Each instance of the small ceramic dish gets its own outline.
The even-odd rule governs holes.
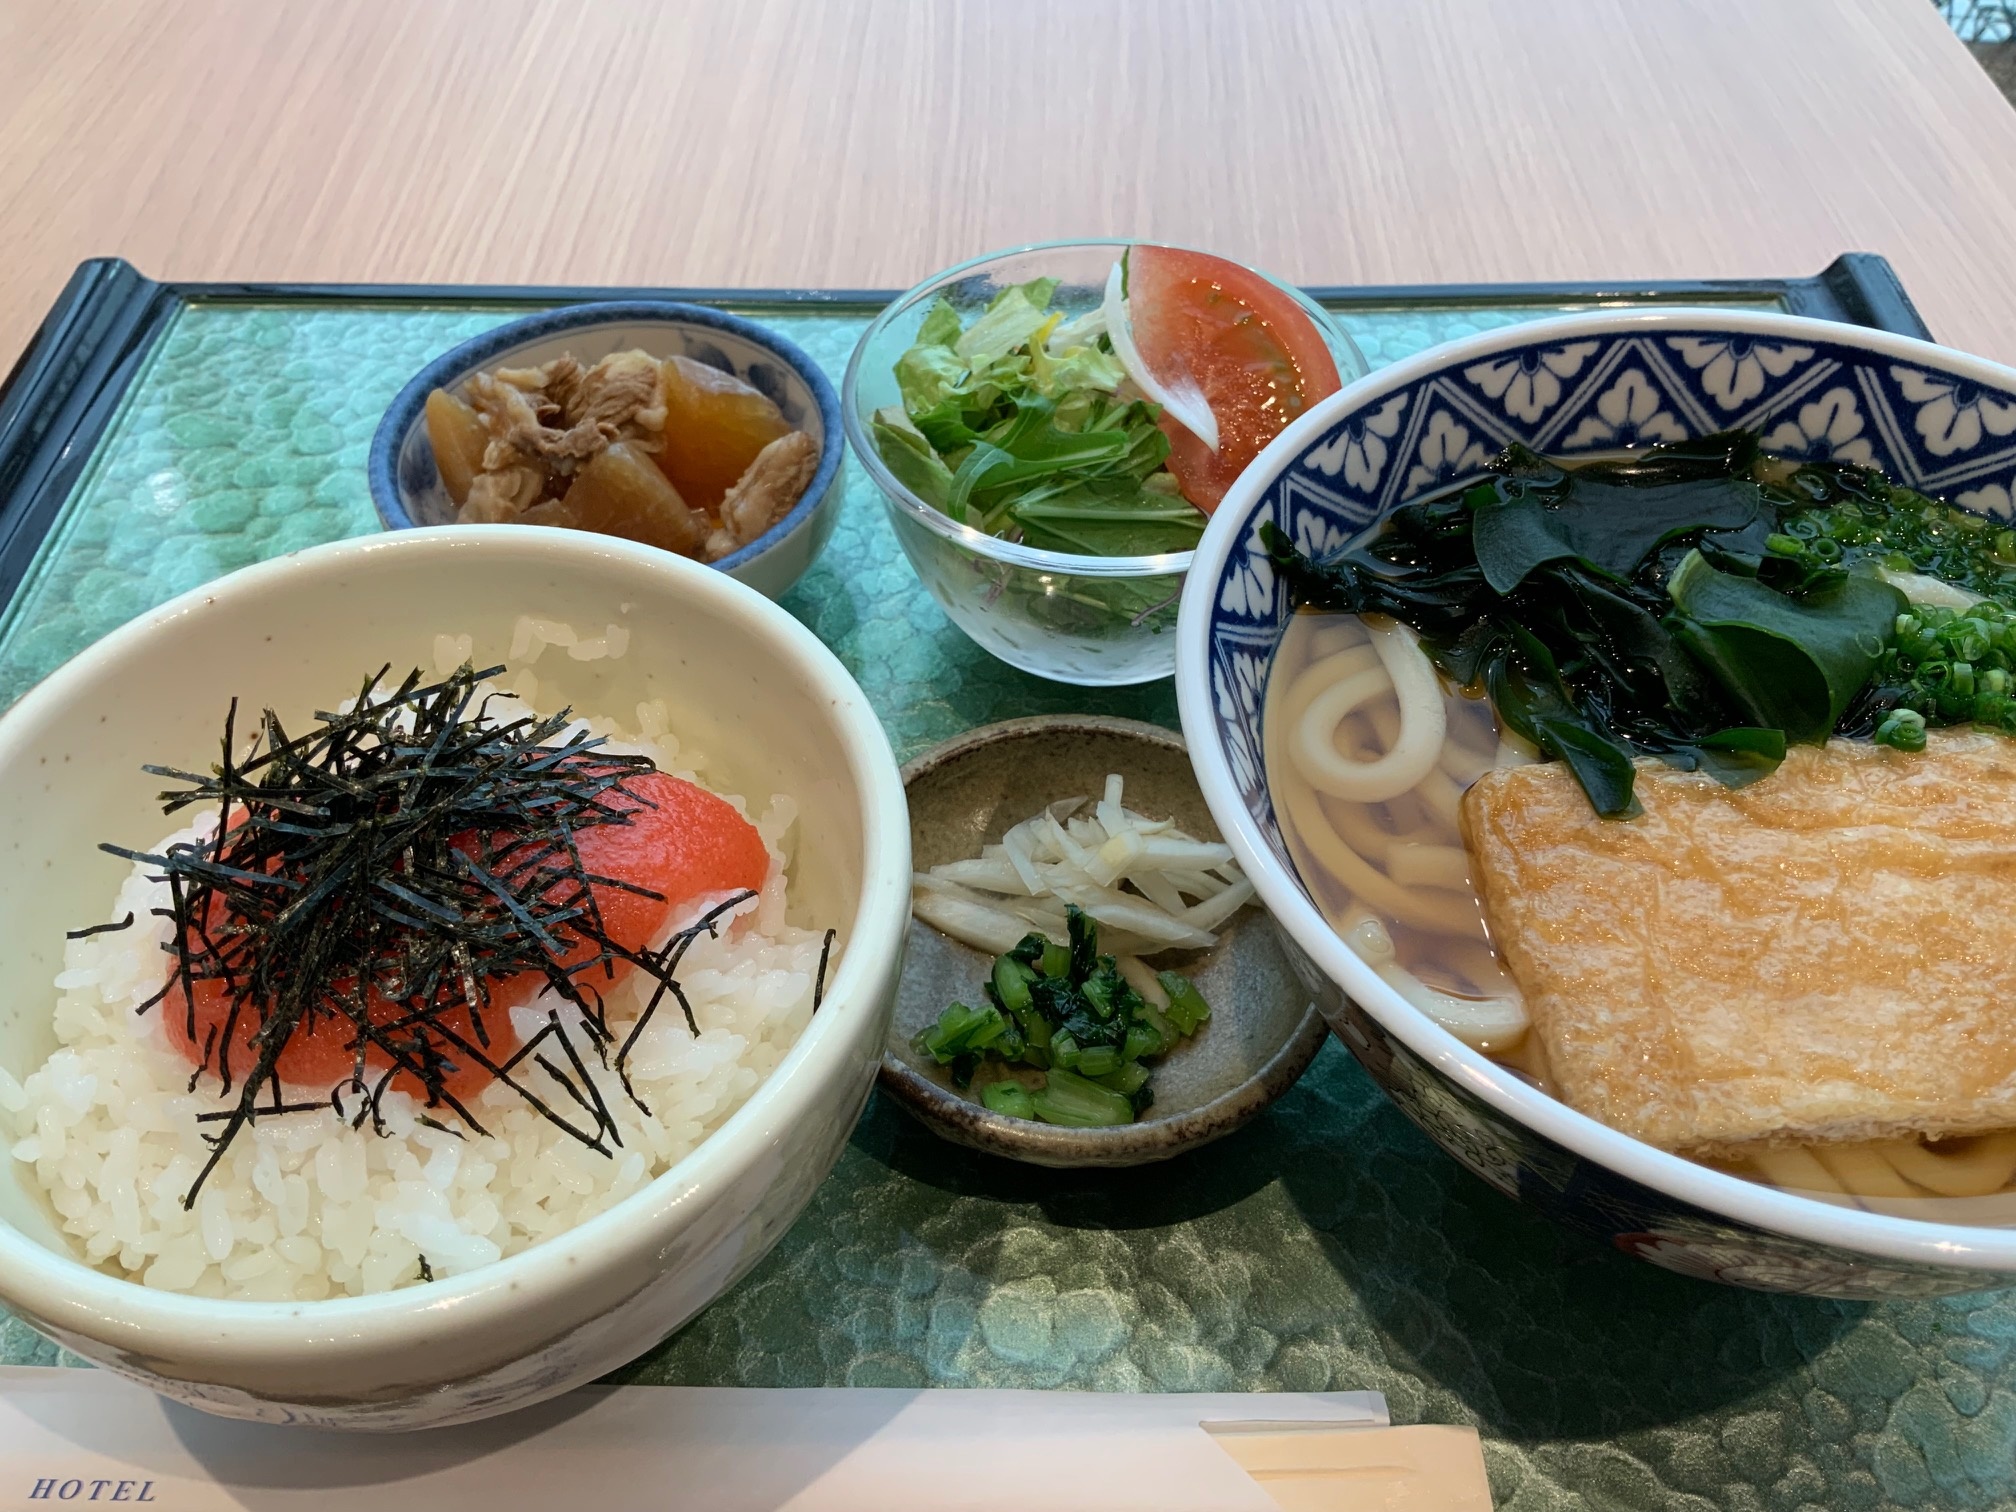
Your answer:
[[[561,307],[507,323],[451,349],[421,370],[395,397],[375,433],[366,467],[376,513],[388,530],[455,523],[455,508],[440,479],[424,421],[426,398],[434,388],[454,389],[483,368],[536,366],[567,353],[588,363],[617,352],[640,349],[655,357],[684,356],[732,374],[771,398],[790,424],[809,433],[820,445],[819,467],[795,506],[762,536],[712,565],[774,599],[786,592],[809,567],[832,534],[842,493],[841,467],[845,448],[837,395],[818,365],[796,345],[754,322],[718,310],[668,301],[611,301]]]
[[[946,1073],[910,1043],[953,999],[976,1000],[992,958],[913,919],[904,973],[880,1075],[881,1087],[938,1134],[956,1143],[1017,1160],[1052,1167],[1116,1167],[1151,1163],[1201,1146],[1243,1125],[1294,1084],[1319,1051],[1328,1030],[1293,972],[1266,912],[1251,906],[1235,916],[1211,951],[1154,958],[1192,977],[1214,1010],[1197,1036],[1153,1064],[1155,1101],[1141,1121],[1120,1127],[1087,1129],[1059,1127],[994,1113],[955,1088]],[[902,772],[910,805],[913,858],[917,869],[971,856],[1047,804],[1077,792],[1096,797],[1108,772],[1124,776],[1127,806],[1210,840],[1219,834],[1192,776],[1182,736],[1156,725],[1097,716],[1046,716],[1008,721],[970,731],[914,759]]]

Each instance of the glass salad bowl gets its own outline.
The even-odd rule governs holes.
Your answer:
[[[1175,664],[1174,627],[1190,549],[1137,556],[1098,556],[1047,550],[990,535],[935,508],[897,477],[876,443],[875,413],[902,402],[895,364],[916,344],[927,313],[943,296],[968,326],[1005,289],[1045,277],[1059,281],[1051,306],[1069,320],[1098,309],[1111,269],[1135,241],[1093,240],[1039,244],[976,258],[939,273],[895,300],[865,331],[853,354],[843,381],[841,408],[847,438],[886,502],[892,528],[924,585],[956,625],[991,654],[1019,669],[1055,680],[1086,686],[1128,685],[1170,676]],[[1352,341],[1325,311],[1290,286],[1267,280],[1290,294],[1314,323],[1347,385],[1366,374],[1367,365]]]

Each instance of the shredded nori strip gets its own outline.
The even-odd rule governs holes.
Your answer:
[[[428,1110],[445,1110],[479,1135],[488,1131],[448,1087],[449,1075],[471,1064],[513,1089],[533,1109],[587,1147],[608,1156],[621,1141],[615,1121],[559,1014],[505,1060],[491,1054],[494,985],[530,973],[574,1007],[599,1062],[608,1067],[612,1041],[597,980],[612,981],[619,960],[649,974],[658,986],[613,1062],[634,1103],[624,1060],[667,991],[699,1032],[673,973],[691,942],[754,894],[738,892],[656,950],[629,950],[605,934],[594,889],[612,888],[663,901],[659,893],[585,870],[574,839],[591,826],[625,823],[647,801],[620,784],[654,768],[648,757],[602,752],[601,740],[567,732],[572,713],[492,721],[477,685],[504,669],[464,667],[432,685],[417,670],[388,688],[389,666],[366,680],[348,713],[316,713],[316,728],[294,737],[269,708],[251,756],[235,757],[236,700],[226,718],[220,764],[207,776],[152,765],[144,770],[188,785],[160,794],[164,814],[214,804],[216,833],[154,854],[105,845],[106,852],[159,867],[170,890],[174,965],[167,984],[138,1011],[166,1002],[186,1015],[187,1041],[197,1042],[196,984],[222,981],[231,1004],[221,1035],[212,1023],[190,1089],[208,1074],[236,1106],[201,1117],[224,1125],[184,1201],[189,1207],[236,1134],[259,1118],[329,1107],[353,1126],[385,1132],[381,1099],[401,1072],[421,1087]],[[351,1073],[321,1101],[286,1103],[275,1067],[295,1035],[342,1035]],[[573,1108],[556,1111],[515,1073],[528,1058],[550,1076]],[[233,1067],[232,1045],[250,1042],[254,1065]],[[453,1021],[466,1008],[467,1034]]]
[[[122,931],[132,926],[135,921],[135,916],[130,910],[119,920],[86,927],[66,932],[66,939],[77,940],[112,932]]]
[[[825,982],[832,947],[837,935],[837,930],[828,927],[823,937],[813,996],[813,1012],[817,1012],[823,1001]]]

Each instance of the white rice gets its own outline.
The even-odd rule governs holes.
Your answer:
[[[768,881],[718,938],[697,940],[677,973],[701,1031],[696,1039],[668,996],[629,1056],[630,1076],[647,1116],[598,1063],[577,1026],[571,1035],[621,1133],[613,1159],[587,1149],[501,1084],[487,1087],[471,1107],[492,1137],[460,1136],[418,1123],[419,1100],[395,1091],[382,1099],[388,1134],[351,1128],[330,1110],[265,1118],[237,1134],[190,1211],[182,1203],[209,1153],[196,1115],[223,1106],[211,1076],[189,1094],[190,1062],[167,1043],[159,1010],[135,1012],[167,980],[169,924],[150,911],[167,905],[169,890],[137,865],[104,918],[136,917],[134,928],[68,941],[54,1020],[60,1048],[22,1083],[0,1069],[0,1123],[14,1134],[13,1158],[32,1166],[62,1226],[89,1264],[157,1288],[209,1297],[303,1301],[415,1285],[424,1259],[433,1277],[460,1275],[569,1229],[638,1190],[690,1152],[747,1099],[797,1040],[811,1017],[823,933],[786,923],[785,841],[797,816],[793,799],[779,794],[753,819],[771,855]],[[532,664],[551,645],[579,660],[622,655],[628,636],[619,626],[589,637],[561,624],[521,619],[503,685],[535,709],[542,699]],[[669,734],[670,710],[641,704],[629,730],[600,719],[581,722],[617,749],[649,754],[662,770],[700,782],[705,759]],[[608,1020],[620,1043],[649,997],[650,979],[635,971],[607,999]],[[572,1007],[552,996],[512,1012],[521,1041],[543,1027],[549,1007],[575,1019]],[[437,636],[433,659],[444,674],[469,656],[468,637]],[[575,1105],[528,1061],[515,1071],[557,1110]],[[320,1087],[289,1101],[328,1096]],[[748,816],[744,799],[720,794]]]

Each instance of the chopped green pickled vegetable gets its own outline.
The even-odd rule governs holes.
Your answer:
[[[1033,1119],[1037,1116],[1031,1093],[1018,1082],[1004,1080],[990,1084],[981,1091],[982,1102],[989,1110],[1016,1118]]]
[[[978,1009],[956,1002],[949,1006],[934,1025],[916,1037],[915,1046],[922,1053],[930,1055],[941,1064],[949,1064],[960,1056],[981,1050],[1001,1039],[1008,1031],[1008,1022],[1001,1013],[990,1005]]]
[[[1011,956],[1002,956],[996,960],[992,975],[993,985],[1002,1007],[1018,1017],[1030,1008],[1029,985],[1036,973],[1024,963],[1016,960]]]
[[[1039,1120],[1053,1124],[1076,1127],[1103,1127],[1132,1123],[1136,1110],[1128,1097],[1068,1070],[1054,1069],[1046,1075],[1045,1086],[1032,1095],[1032,1108]]]
[[[1046,1088],[1033,1093],[1012,1079],[992,1082],[980,1092],[984,1106],[1012,1116],[1085,1127],[1130,1122],[1152,1102],[1151,1073],[1144,1060],[1172,1049],[1210,1017],[1210,1007],[1189,979],[1171,971],[1157,974],[1170,1003],[1165,1010],[1146,1000],[1121,974],[1114,958],[1097,953],[1097,924],[1075,906],[1067,909],[1068,945],[1032,933],[995,961],[984,987],[989,1003],[980,1009],[953,1002],[914,1042],[918,1052],[949,1068],[955,1085],[967,1086],[982,1063],[1025,1066],[1046,1074]]]
[[[1118,1069],[1122,1062],[1121,1050],[1109,1045],[1096,1045],[1080,1050],[1074,1069],[1081,1075],[1094,1078],[1105,1075]]]
[[[1135,1094],[1147,1086],[1151,1074],[1148,1069],[1137,1061],[1131,1061],[1095,1078],[1100,1084],[1125,1095]]]
[[[1211,1016],[1209,1005],[1191,982],[1175,972],[1160,972],[1157,978],[1170,1001],[1166,1013],[1168,1019],[1184,1037],[1194,1034],[1199,1026]]]

